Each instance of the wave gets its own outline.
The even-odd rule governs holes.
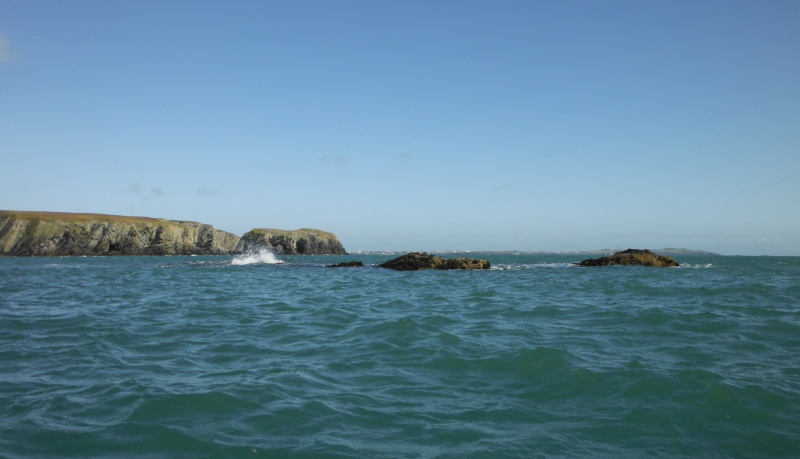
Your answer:
[[[275,253],[265,248],[263,248],[256,251],[246,253],[234,257],[231,261],[231,265],[241,265],[264,264],[283,264],[284,262],[276,258]]]
[[[552,263],[507,264],[497,264],[492,266],[491,270],[522,270],[542,268],[575,268],[580,266],[577,262],[556,262]],[[716,266],[710,263],[706,264],[697,264],[681,263],[677,268],[706,269],[715,267]]]
[[[494,270],[522,270],[526,269],[547,268],[572,268],[578,265],[575,263],[560,262],[562,263],[541,263],[519,264],[501,264],[493,265],[491,269]]]

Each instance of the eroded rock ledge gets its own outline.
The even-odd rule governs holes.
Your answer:
[[[326,267],[331,268],[352,267],[364,267],[363,262],[359,261],[351,261],[349,262],[344,262],[336,264],[331,265],[327,265]]]
[[[212,225],[186,221],[179,221],[142,217],[135,217],[94,214],[44,212],[0,211],[0,256],[60,256],[105,255],[220,255],[231,253],[239,242],[239,237],[231,233],[214,229]]]
[[[236,252],[246,252],[255,251],[265,248],[273,250],[278,254],[292,255],[297,254],[348,254],[334,233],[305,228],[290,231],[266,228],[258,228],[245,233],[240,240],[236,248]]]
[[[484,260],[464,257],[452,259],[447,259],[426,253],[412,252],[386,262],[380,265],[380,267],[403,271],[410,271],[430,269],[452,270],[463,269],[469,270],[480,269],[490,269],[491,265],[488,261]]]
[[[675,267],[679,265],[674,258],[662,255],[658,255],[646,249],[628,249],[615,253],[609,257],[605,257],[594,259],[587,259],[580,262],[579,266],[590,267],[620,265],[634,265],[658,267]]]

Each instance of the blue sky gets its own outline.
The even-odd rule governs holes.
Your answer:
[[[800,255],[800,2],[589,1],[571,2],[446,2],[338,1],[316,2],[8,1],[0,5],[0,209],[106,213],[196,220],[240,235],[253,227],[316,228],[335,232],[348,250],[493,250],[560,251],[637,247],[685,247],[734,254]]]

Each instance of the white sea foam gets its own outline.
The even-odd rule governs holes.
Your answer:
[[[278,259],[273,252],[267,249],[260,249],[260,250],[243,254],[237,256],[231,261],[231,265],[240,265],[263,264],[280,264],[284,263],[283,261]]]
[[[540,263],[518,264],[501,264],[493,265],[491,269],[496,270],[522,270],[526,269],[547,268],[572,268],[578,266],[574,263]]]

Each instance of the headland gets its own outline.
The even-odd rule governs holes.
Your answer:
[[[216,229],[212,225],[197,222],[157,218],[84,213],[14,211],[0,211],[0,256],[104,256],[129,255],[227,255],[266,248],[281,254],[347,254],[346,250],[333,233],[312,229],[293,230],[255,229],[245,234],[242,238],[232,233]]]

